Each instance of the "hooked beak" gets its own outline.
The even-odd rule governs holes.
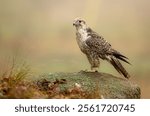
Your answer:
[[[73,22],[73,26],[76,26],[76,24],[77,23]]]
[[[73,21],[73,26],[74,26],[78,25],[76,24],[76,20]]]

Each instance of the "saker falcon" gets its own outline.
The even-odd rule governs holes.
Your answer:
[[[112,48],[112,47],[104,38],[87,26],[86,22],[82,19],[80,18],[76,18],[73,22],[73,24],[76,28],[76,39],[80,49],[87,57],[89,62],[91,65],[91,70],[96,72],[100,65],[100,58],[107,61],[112,64],[115,69],[121,74],[124,75],[125,78],[129,78],[130,76],[123,66],[122,65],[119,60],[123,61],[129,64],[130,64],[127,60],[129,59],[116,50]]]

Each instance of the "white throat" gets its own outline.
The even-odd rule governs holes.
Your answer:
[[[79,29],[78,30],[79,35],[80,33],[81,39],[80,37],[81,41],[86,41],[88,39],[88,35],[86,29],[81,28]]]

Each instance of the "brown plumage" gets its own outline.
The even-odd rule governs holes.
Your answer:
[[[131,64],[127,61],[128,59],[128,58],[112,48],[110,44],[101,36],[95,32],[85,24],[87,23],[82,19],[78,18],[74,20],[73,24],[76,28],[76,37],[78,45],[82,52],[86,55],[88,59],[90,64],[91,64],[91,70],[96,70],[94,69],[99,68],[100,62],[100,58],[104,60],[106,60],[112,64],[113,66],[119,73],[124,75],[124,77],[128,78],[130,77],[128,73],[122,65],[119,60],[123,61],[129,64]]]

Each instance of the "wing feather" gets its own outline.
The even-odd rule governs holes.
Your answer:
[[[110,44],[101,36],[100,36],[95,32],[91,30],[93,29],[88,29],[88,32],[87,30],[89,38],[86,40],[86,43],[90,49],[98,54],[100,58],[104,59],[108,59],[106,57],[107,55],[111,55],[117,58],[118,59],[119,59],[129,64],[131,64],[127,61],[128,59],[127,57],[123,55],[119,52],[113,49],[112,48]]]
[[[86,43],[90,49],[96,52],[100,55],[104,55],[107,54],[107,53],[111,47],[111,45],[101,36],[100,36],[96,33],[92,31],[88,33],[89,38],[86,40]]]

